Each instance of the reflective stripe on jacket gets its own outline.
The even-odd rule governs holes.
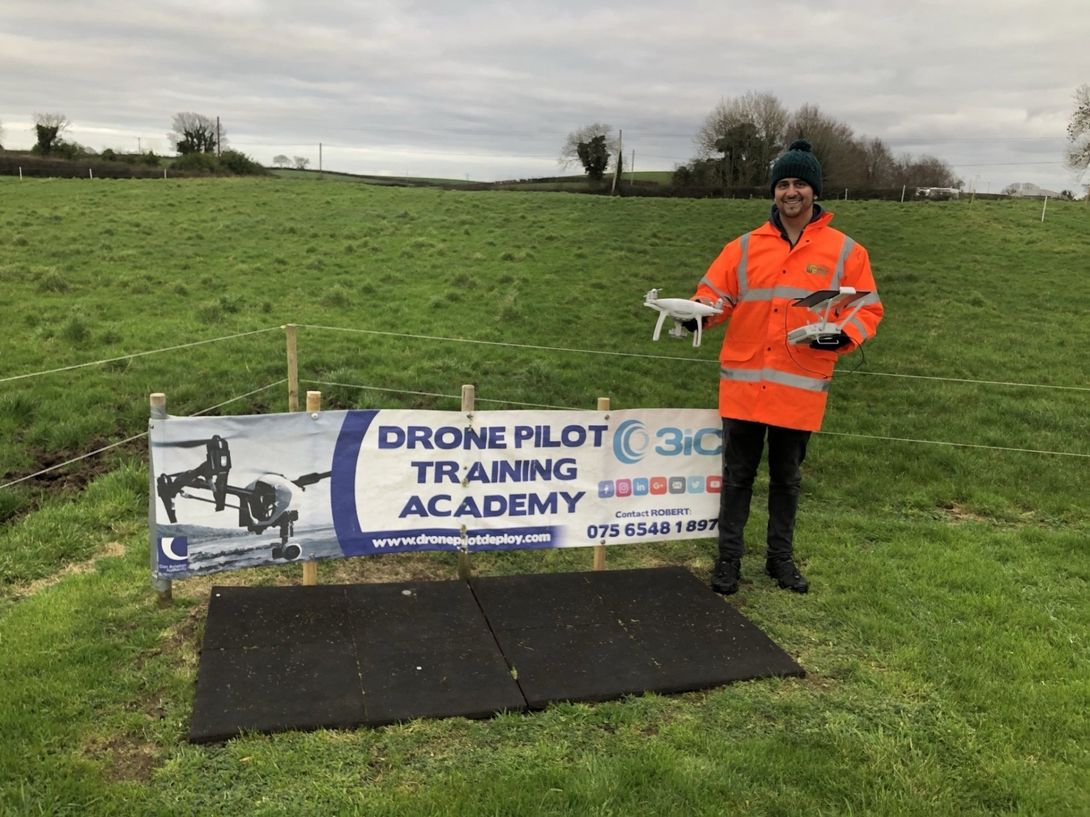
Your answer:
[[[827,212],[806,226],[793,249],[770,221],[727,244],[698,285],[694,298],[711,303],[722,300],[723,314],[708,321],[709,326],[730,319],[720,356],[719,412],[720,416],[815,432],[820,428],[836,359],[873,336],[883,313],[865,248],[829,225],[833,215]],[[835,289],[843,285],[870,292],[859,312],[843,326],[853,343],[837,351],[814,350],[807,344],[788,344],[786,336],[792,329],[819,320],[822,315],[792,302],[822,289]],[[842,316],[830,314],[829,321],[839,323]]]

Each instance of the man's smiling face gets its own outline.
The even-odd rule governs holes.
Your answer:
[[[782,217],[789,218],[796,218],[808,212],[813,205],[814,199],[813,188],[805,181],[795,178],[785,178],[778,181],[774,190],[774,202]]]

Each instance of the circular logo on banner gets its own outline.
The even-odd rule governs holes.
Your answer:
[[[167,560],[172,561],[186,561],[188,557],[187,537],[161,537],[160,540],[163,557]]]
[[[649,439],[643,422],[638,420],[627,420],[618,426],[613,438],[613,447],[616,458],[621,462],[627,464],[635,464],[642,459],[649,443]]]

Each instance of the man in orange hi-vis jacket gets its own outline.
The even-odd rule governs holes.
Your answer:
[[[766,571],[782,588],[805,594],[810,586],[794,563],[793,536],[800,491],[801,468],[810,434],[820,428],[836,360],[874,336],[883,313],[865,248],[829,225],[833,215],[814,202],[822,187],[821,167],[808,142],[799,139],[772,164],[771,187],[774,202],[768,222],[727,244],[700,282],[693,299],[722,306],[722,314],[704,319],[707,327],[729,320],[720,357],[719,409],[724,427],[723,485],[720,503],[719,552],[710,585],[723,595],[737,592],[754,478],[767,440],[769,477]],[[803,343],[788,343],[789,331],[820,320],[821,316],[794,302],[822,290],[834,290],[847,286],[865,294],[855,315],[829,314],[828,321],[842,326],[840,331]]]

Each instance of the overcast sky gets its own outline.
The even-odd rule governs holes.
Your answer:
[[[851,126],[857,135],[883,138],[895,153],[931,153],[949,162],[970,187],[995,192],[1012,182],[1031,182],[1056,190],[1075,187],[1079,179],[1061,164],[1075,87],[1090,81],[1090,0],[837,0],[740,2],[692,0],[553,2],[450,0],[351,2],[238,0],[2,0],[0,4],[0,120],[5,148],[30,147],[34,112],[62,112],[73,122],[69,138],[91,147],[172,152],[167,136],[173,114],[185,110],[221,117],[230,145],[267,164],[277,154],[305,156],[328,169],[352,172],[492,180],[557,174],[557,156],[569,132],[597,120],[623,130],[625,154],[635,151],[636,170],[671,169],[695,156],[694,135],[718,101],[750,91],[773,92],[790,111],[808,102]]]

